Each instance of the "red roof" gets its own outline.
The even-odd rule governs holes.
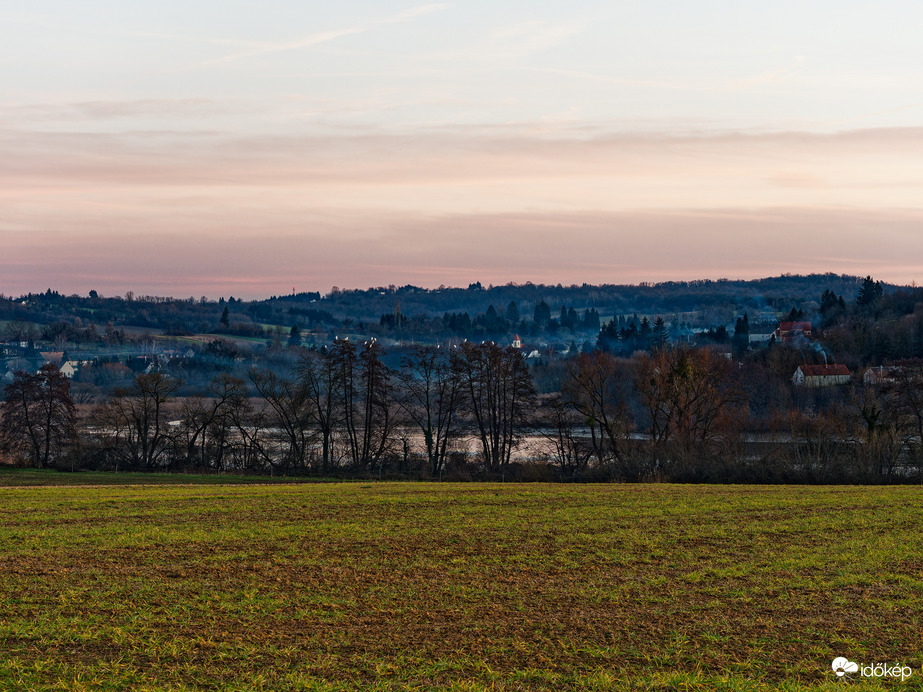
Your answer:
[[[811,322],[788,322],[784,321],[780,323],[780,331],[787,331],[797,330],[801,331],[811,331],[812,327]]]
[[[842,364],[831,364],[827,365],[800,365],[801,372],[807,377],[822,376],[849,376],[852,374],[846,366]]]

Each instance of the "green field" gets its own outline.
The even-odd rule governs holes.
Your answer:
[[[355,689],[676,689],[699,690],[840,689],[829,663],[838,655],[862,663],[901,661],[915,671],[907,682],[853,683],[851,689],[919,689],[923,676],[923,489],[912,487],[787,487],[631,485],[570,486],[552,485],[339,483],[284,485],[175,485],[0,487],[0,689],[169,689],[260,690]]]
[[[193,474],[169,473],[145,473],[131,472],[123,473],[82,471],[71,473],[52,470],[40,470],[0,467],[0,486],[60,486],[77,485],[81,486],[100,485],[173,485],[204,484],[289,484],[301,482],[330,482],[330,479],[319,479],[315,477],[277,476],[238,475],[231,473]]]

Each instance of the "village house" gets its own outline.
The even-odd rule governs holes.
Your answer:
[[[844,364],[831,364],[829,365],[802,365],[797,368],[791,380],[794,385],[808,387],[821,387],[847,384],[851,381],[852,374]]]
[[[749,344],[751,348],[762,347],[768,346],[775,334],[775,332],[761,333],[755,333],[751,332],[748,336]]]
[[[794,342],[802,338],[809,339],[812,335],[812,326],[811,322],[799,321],[801,322],[783,321],[779,325],[774,334],[777,343],[781,343],[785,344]]]
[[[72,379],[76,373],[79,366],[79,363],[72,361],[67,361],[60,366],[60,371],[62,375],[69,379]]]
[[[45,363],[52,363],[59,366],[64,359],[64,351],[44,351],[39,353]]]
[[[895,376],[903,370],[898,366],[875,366],[867,369],[863,376],[863,384],[867,386],[888,383],[892,383],[896,381]]]

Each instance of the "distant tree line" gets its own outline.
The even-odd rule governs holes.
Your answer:
[[[67,381],[54,363],[8,373],[0,413],[0,449],[14,461],[40,467],[238,471],[330,475],[631,481],[896,482],[919,478],[923,421],[923,289],[892,290],[868,276],[856,283],[854,300],[828,286],[818,297],[785,307],[789,321],[813,320],[814,336],[794,343],[750,348],[751,316],[746,310],[729,323],[693,331],[676,319],[623,313],[600,325],[599,311],[536,302],[525,317],[516,300],[470,317],[467,312],[448,312],[436,317],[405,316],[399,303],[372,322],[347,325],[381,334],[416,328],[440,331],[442,344],[386,349],[374,338],[359,340],[328,334],[326,346],[297,322],[283,327],[293,316],[329,326],[331,313],[286,299],[285,322],[259,334],[258,344],[215,337],[195,346],[195,357],[165,356],[153,344],[108,321],[102,329],[79,317],[43,323],[11,318],[6,324],[7,338],[18,342],[50,341],[63,352],[84,333],[108,349]],[[876,383],[811,390],[791,385],[796,367],[829,360],[859,371],[869,366],[892,365]],[[522,351],[492,342],[490,332],[557,335],[572,346],[555,355],[553,345],[527,359]],[[215,302],[191,299],[184,305],[213,314],[212,331],[234,332],[235,318],[251,308],[234,298]],[[90,295],[104,314],[110,302],[144,310],[173,310],[170,300],[135,296],[113,299]],[[28,297],[33,309],[73,300],[50,291]],[[13,301],[2,298],[0,302],[16,318]],[[491,292],[475,284],[471,293]],[[132,356],[118,355],[130,345]]]
[[[452,336],[467,338],[522,332],[522,336],[553,336],[558,332],[598,332],[593,315],[667,315],[696,311],[705,322],[724,321],[738,310],[782,310],[826,289],[852,303],[863,289],[863,280],[856,277],[827,274],[806,276],[790,275],[752,281],[729,280],[650,283],[634,285],[546,285],[527,283],[483,287],[478,281],[465,288],[442,287],[390,286],[358,290],[333,288],[329,293],[305,292],[259,300],[190,298],[138,295],[130,291],[121,296],[104,296],[93,290],[87,296],[67,295],[51,290],[14,297],[0,295],[0,321],[54,326],[50,338],[88,344],[98,343],[106,325],[162,330],[172,336],[211,333],[250,337],[262,335],[267,325],[287,329],[357,331],[369,336],[426,339],[433,342]],[[895,287],[873,282],[886,297]],[[448,324],[450,315],[458,316],[455,325]],[[868,300],[874,302],[877,296],[869,294]],[[470,327],[461,315],[468,315]]]
[[[0,406],[0,445],[7,455],[25,465],[66,469],[210,471],[373,477],[593,481],[770,482],[919,482],[923,457],[923,367],[918,360],[903,363],[877,384],[804,391],[771,376],[771,368],[785,365],[793,350],[781,347],[764,362],[740,363],[709,347],[666,346],[624,358],[600,349],[530,370],[521,351],[493,344],[464,342],[450,348],[422,346],[407,350],[396,367],[386,365],[384,350],[377,342],[336,341],[331,347],[281,350],[274,368],[251,368],[245,378],[218,372],[203,396],[178,396],[182,381],[164,372],[140,372],[100,404],[86,407],[78,417],[68,382],[51,363],[32,376],[22,371],[5,388],[5,400]],[[554,387],[536,386],[551,370]]]

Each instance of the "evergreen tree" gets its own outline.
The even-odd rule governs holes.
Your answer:
[[[599,313],[594,309],[586,309],[583,318],[583,328],[589,331],[598,331],[600,328],[600,322]]]
[[[545,328],[549,323],[551,319],[551,312],[549,307],[543,300],[534,307],[533,320],[538,328]]]
[[[518,307],[515,301],[511,301],[507,307],[506,312],[506,319],[512,327],[519,323],[520,317]]]
[[[831,311],[839,306],[838,298],[834,292],[828,289],[823,292],[820,303],[820,310],[823,314]]]
[[[633,320],[629,320],[626,328],[620,332],[620,336],[622,344],[620,350],[629,354],[638,349],[639,335],[639,331],[637,323]]]
[[[660,349],[667,345],[669,341],[668,330],[666,325],[662,317],[658,316],[654,323],[651,344],[653,349]]]
[[[290,330],[288,341],[288,345],[291,346],[296,347],[301,345],[302,341],[301,331],[297,324],[293,324]]]
[[[225,328],[229,328],[229,309],[226,304],[223,311],[220,320],[220,324]]]
[[[485,326],[490,331],[496,331],[500,327],[498,314],[493,305],[489,305],[485,317]]]
[[[603,324],[597,338],[596,348],[605,352],[615,352],[619,343],[619,334],[614,321],[610,321]]]
[[[444,322],[452,332],[460,336],[465,337],[470,336],[472,325],[471,320],[467,312],[462,313],[455,313],[447,314],[447,318],[444,318]]]
[[[874,281],[871,276],[867,276],[864,280],[859,292],[856,302],[858,306],[866,306],[874,304],[883,294],[883,286],[881,282]]]
[[[739,355],[743,354],[749,347],[749,341],[750,329],[749,324],[748,315],[746,312],[743,317],[737,318],[734,331],[733,342],[735,352]]]

